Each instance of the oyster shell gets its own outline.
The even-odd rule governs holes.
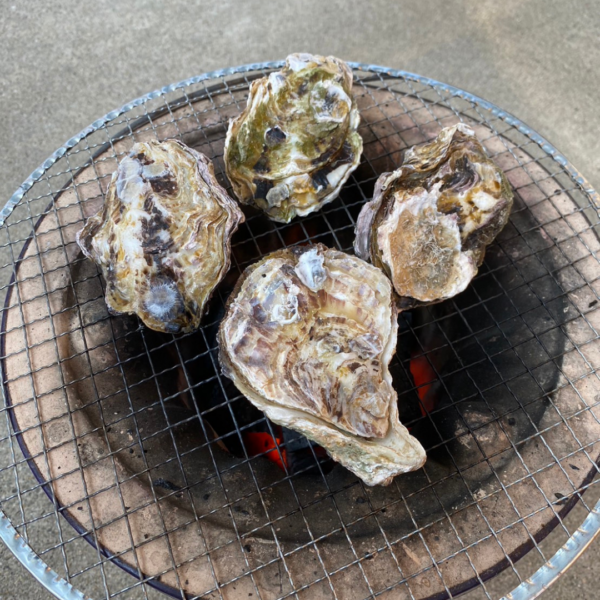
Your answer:
[[[436,139],[429,143],[411,148],[406,152],[401,167],[392,173],[383,173],[376,182],[373,200],[364,206],[357,221],[355,244],[355,254],[384,270],[389,276],[400,299],[399,308],[445,300],[464,290],[476,274],[483,260],[486,248],[507,223],[512,205],[512,191],[504,173],[487,156],[472,130],[462,123],[442,130]]]
[[[395,475],[420,468],[425,461],[425,450],[399,421],[396,395],[388,367],[396,348],[397,334],[397,314],[389,281],[380,270],[355,257],[320,245],[278,251],[246,269],[231,296],[219,332],[220,361],[225,374],[230,377],[241,392],[273,422],[300,432],[326,449],[330,455],[370,485],[389,484]]]
[[[160,142],[136,143],[113,175],[101,210],[89,219],[77,236],[77,241],[84,254],[98,264],[106,282],[106,302],[111,313],[136,313],[145,325],[157,331],[174,333],[192,331],[198,327],[206,304],[215,287],[229,269],[231,236],[244,218],[236,202],[230,198],[215,178],[212,163],[202,154],[175,140]]]
[[[305,216],[336,198],[343,184],[358,165],[362,151],[362,139],[357,132],[360,118],[352,92],[352,70],[342,61],[333,57],[324,57],[307,54],[293,54],[288,57],[284,68],[252,83],[246,108],[238,117],[230,122],[225,144],[225,159],[226,171],[235,193],[241,202],[254,205],[265,211],[273,221],[288,222],[297,215]]]

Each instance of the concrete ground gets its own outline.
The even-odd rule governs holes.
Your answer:
[[[347,60],[379,64],[419,73],[460,87],[492,101],[525,121],[549,140],[589,179],[593,186],[600,189],[600,115],[597,96],[600,89],[600,12],[595,0],[413,1],[296,0],[285,2],[266,0],[199,2],[140,0],[127,2],[56,0],[49,2],[0,0],[0,104],[4,116],[0,121],[0,205],[4,202],[26,177],[63,142],[101,115],[152,89],[207,71],[238,64],[283,58],[293,50],[335,55]],[[595,565],[599,547],[597,542],[559,583],[542,596],[547,600],[577,597],[588,599],[600,598]],[[49,597],[0,543],[0,600]],[[84,591],[94,598],[104,597],[103,587],[92,581]],[[493,598],[505,590],[501,577],[487,586]],[[127,576],[115,571],[114,577],[127,584]],[[585,514],[581,510],[573,515],[574,523]],[[479,591],[465,597],[484,598]],[[84,547],[81,562],[87,561]]]

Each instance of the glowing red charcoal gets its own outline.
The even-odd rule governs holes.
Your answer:
[[[262,455],[269,460],[275,463],[280,469],[284,470],[287,464],[286,449],[278,449],[284,439],[278,437],[274,439],[269,433],[261,432],[246,432],[243,437],[246,449],[250,456]]]
[[[275,464],[281,469],[291,474],[308,470],[316,466],[315,459],[321,466],[322,473],[327,473],[333,468],[334,463],[323,448],[312,442],[297,432],[271,424],[275,437],[265,431],[246,431],[243,435],[244,445],[249,456],[260,456],[269,460]]]
[[[434,369],[425,355],[413,356],[410,362],[410,371],[416,388],[417,393],[421,401],[419,405],[423,416],[435,409],[435,396],[428,393],[437,379]]]

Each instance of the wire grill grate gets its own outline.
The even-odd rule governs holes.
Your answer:
[[[243,109],[250,82],[278,65],[273,63],[196,78],[151,94],[96,122],[38,169],[3,210],[0,235],[0,286],[6,298],[2,324],[2,368],[6,402],[0,427],[0,485],[2,510],[39,557],[76,588],[108,598],[155,598],[158,589],[180,598],[448,598],[479,584],[482,596],[492,598],[485,581],[506,568],[513,588],[531,575],[520,571],[517,560],[533,548],[541,564],[551,557],[542,539],[556,527],[555,539],[565,542],[575,531],[565,517],[577,501],[592,516],[593,505],[581,494],[595,484],[600,439],[598,361],[599,292],[597,195],[567,162],[535,134],[507,114],[461,91],[408,74],[355,66],[355,87],[365,148],[362,162],[336,200],[318,213],[282,226],[249,209],[232,245],[232,268],[216,293],[199,333],[176,337],[145,330],[135,318],[108,316],[99,272],[77,249],[75,234],[100,205],[114,169],[135,141],[176,137],[208,155],[226,188],[222,158],[227,121]],[[244,442],[245,432],[272,427],[219,372],[215,336],[226,299],[242,269],[267,253],[289,245],[319,242],[351,252],[356,218],[380,173],[397,168],[404,148],[425,141],[460,119],[472,126],[489,153],[505,171],[516,193],[511,221],[490,248],[480,273],[468,290],[450,302],[401,314],[397,356],[392,365],[403,421],[427,447],[429,459],[423,470],[397,478],[389,488],[369,488],[338,466],[329,474],[315,454],[314,464],[298,473],[280,471],[263,455],[250,456]],[[435,391],[436,405],[426,407],[423,397]],[[120,574],[115,563],[135,576]]]

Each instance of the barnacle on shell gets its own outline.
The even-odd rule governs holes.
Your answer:
[[[226,170],[234,191],[241,202],[254,205],[263,210],[275,221],[288,222],[297,215],[304,216],[316,210],[336,198],[343,184],[358,165],[362,151],[362,139],[357,132],[360,118],[352,92],[352,71],[344,62],[336,58],[301,54],[289,55],[284,68],[252,83],[246,108],[238,117],[230,122],[225,144],[225,160]]]
[[[395,352],[397,336],[397,314],[389,281],[380,270],[355,257],[320,245],[277,251],[246,269],[231,296],[219,332],[219,356],[224,373],[231,378],[240,391],[273,422],[300,432],[326,449],[332,457],[371,485],[391,483],[393,476],[422,467],[426,455],[420,444],[399,421],[397,399],[388,366]]]
[[[502,171],[487,155],[471,129],[462,124],[442,130],[434,141],[408,149],[399,170],[382,174],[376,183],[373,199],[363,207],[358,219],[354,247],[357,255],[379,267],[390,277],[402,308],[444,300],[464,290],[476,274],[483,260],[486,248],[507,223],[513,200],[511,188]]]
[[[84,254],[99,265],[106,283],[106,302],[111,313],[135,313],[153,330],[172,333],[192,331],[198,327],[206,304],[215,287],[227,272],[230,264],[230,238],[244,218],[235,201],[230,198],[215,178],[212,163],[202,154],[175,140],[160,142],[136,143],[113,174],[102,209],[89,219],[77,236],[77,241]]]

